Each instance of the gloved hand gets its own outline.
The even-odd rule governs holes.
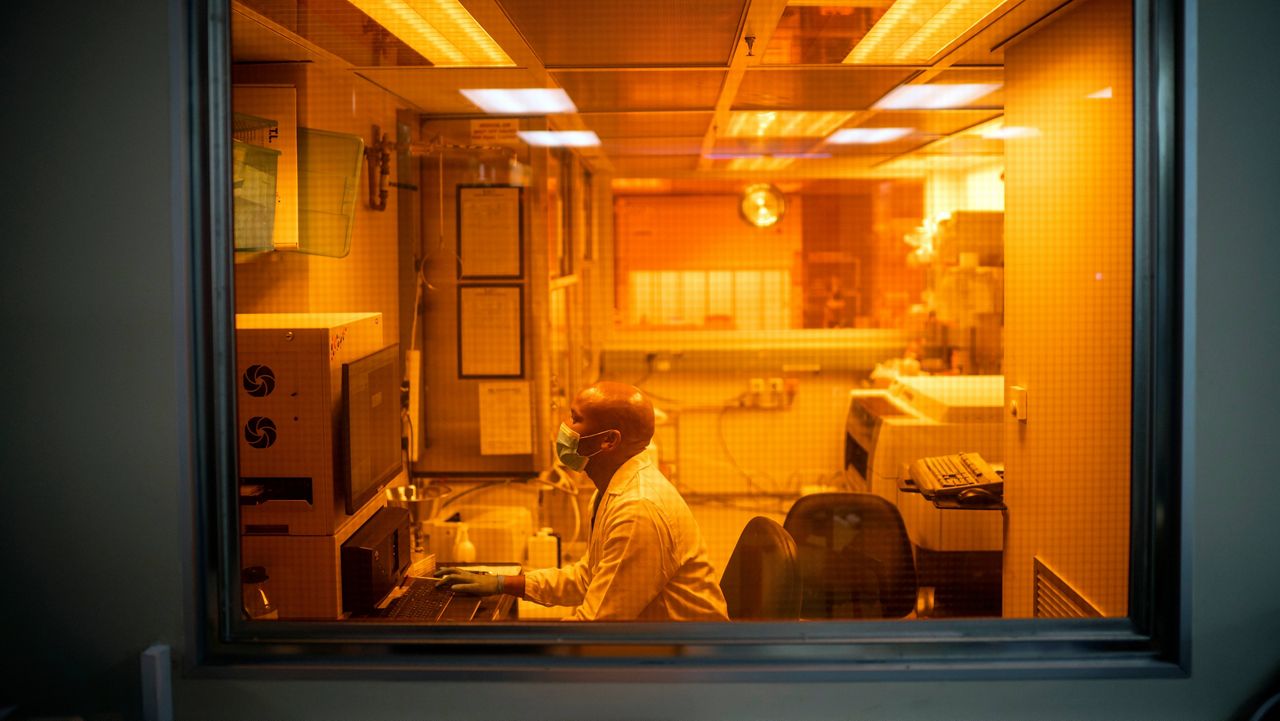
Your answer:
[[[503,576],[479,572],[468,571],[463,569],[446,567],[437,569],[433,576],[440,579],[436,583],[436,587],[443,587],[453,591],[475,595],[485,596],[494,595],[502,593],[503,581]]]

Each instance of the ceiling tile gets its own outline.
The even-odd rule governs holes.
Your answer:
[[[662,177],[670,174],[687,173],[695,170],[699,157],[692,155],[683,155],[677,156],[665,155],[663,156],[611,156],[610,159],[614,167],[616,177]]]
[[[310,45],[340,58],[354,66],[432,66],[431,62],[409,47],[394,34],[372,22],[367,15],[345,0],[309,0],[303,3],[274,0],[248,0],[242,5],[233,3],[232,22],[233,55],[237,62],[295,60],[291,53],[271,53],[271,46],[261,43],[276,32],[269,25],[276,25],[290,33],[294,33]]]
[[[606,113],[580,114],[582,121],[602,138],[655,138],[689,136],[702,137],[706,132],[713,116],[711,112],[650,112],[648,113]]]
[[[762,109],[860,110],[867,108],[886,93],[912,75],[915,71],[907,70],[844,66],[836,67],[787,68],[783,69],[756,68],[747,71],[732,106],[733,110]]]
[[[673,65],[728,65],[747,0],[647,0],[643,2],[610,2],[598,0],[498,0],[503,10],[546,67],[652,66]]]
[[[821,149],[814,150],[815,146],[819,146],[823,140],[819,138],[718,138],[715,144],[713,152],[718,155],[723,154],[800,154],[814,152],[827,152]]]
[[[1060,0],[1023,0],[1019,3],[1007,3],[1007,12],[1002,8],[997,19],[952,53],[948,60],[957,65],[1002,65],[1004,60],[1003,53],[1006,44],[1021,37],[1024,32],[1040,23],[1050,22],[1059,12],[1070,9],[1074,3],[1065,3]]]
[[[551,73],[559,85],[566,90],[580,112],[623,112],[646,111],[713,110],[724,78],[724,72],[719,70],[646,70],[620,71],[567,72]]]
[[[909,136],[900,140],[884,143],[834,145],[830,144],[824,146],[826,152],[832,153],[833,158],[844,158],[866,156],[890,156],[908,152],[922,146],[933,139],[932,138],[917,136]]]
[[[463,88],[519,88],[536,87],[535,80],[529,71],[517,68],[472,68],[466,69],[444,68],[363,68],[359,73],[377,84],[413,103],[432,115],[482,115],[481,111],[458,91]]]
[[[890,4],[882,2],[868,2],[860,7],[848,4],[824,6],[816,5],[791,5],[786,7],[764,53],[762,63],[767,64],[792,65],[839,64],[884,14]]]
[[[1000,115],[999,111],[983,110],[962,110],[945,109],[941,110],[910,110],[877,112],[862,123],[849,124],[849,127],[865,127],[869,128],[890,127],[911,128],[921,134],[940,136],[950,134],[992,119]]]
[[[689,136],[687,137],[641,138],[624,138],[602,139],[603,150],[612,157],[634,155],[647,156],[700,155],[703,136]]]

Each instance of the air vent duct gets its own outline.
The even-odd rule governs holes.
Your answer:
[[[1102,618],[1102,613],[1078,592],[1063,578],[1045,564],[1040,558],[1034,558],[1034,618]]]

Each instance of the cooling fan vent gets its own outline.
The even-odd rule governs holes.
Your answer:
[[[242,386],[249,395],[255,397],[264,397],[272,393],[276,385],[276,378],[271,368],[265,365],[255,364],[248,367],[242,375]]]
[[[250,418],[244,427],[243,434],[247,443],[254,448],[263,449],[267,448],[275,443],[278,433],[276,425],[269,417],[255,416]]]

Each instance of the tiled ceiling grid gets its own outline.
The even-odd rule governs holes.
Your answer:
[[[474,115],[478,111],[457,92],[460,88],[558,86],[566,90],[578,109],[577,117],[551,118],[554,126],[594,129],[618,176],[686,177],[697,170],[723,175],[740,155],[803,156],[795,160],[772,163],[795,177],[848,177],[908,153],[999,153],[1000,141],[974,135],[957,142],[937,142],[1000,116],[1003,104],[999,90],[961,109],[876,111],[872,105],[903,83],[1001,83],[1003,48],[1064,7],[1060,0],[1011,0],[935,58],[932,65],[899,67],[845,65],[835,59],[856,42],[848,33],[861,32],[879,15],[836,12],[836,19],[796,20],[814,13],[781,0],[660,0],[643,3],[621,3],[604,0],[466,0],[467,7],[519,64],[516,68],[435,68],[421,63],[357,67],[359,73],[433,115]],[[734,115],[774,111],[839,111],[848,114],[841,127],[910,128],[910,134],[890,142],[862,145],[833,145],[820,137],[732,137],[725,126]],[[292,45],[268,29],[236,15],[233,36],[237,58],[278,57],[314,61],[317,47]],[[334,26],[350,13],[327,12],[322,36],[350,35],[355,29]],[[773,36],[777,35],[746,57],[745,35]]]

